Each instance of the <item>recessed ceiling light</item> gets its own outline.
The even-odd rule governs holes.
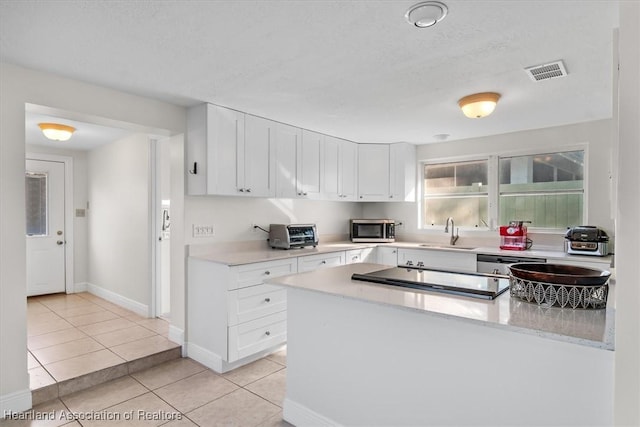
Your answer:
[[[433,136],[434,139],[438,141],[444,141],[449,138],[450,134],[448,134],[444,133],[446,134],[437,134]]]
[[[419,28],[424,28],[431,27],[445,18],[448,12],[448,9],[446,5],[440,2],[434,1],[427,1],[425,2],[417,3],[408,9],[405,15],[405,19],[411,24]]]

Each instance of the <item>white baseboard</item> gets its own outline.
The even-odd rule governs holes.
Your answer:
[[[88,288],[88,283],[86,282],[78,282],[80,283],[75,283],[73,286],[73,293],[87,292]]]
[[[188,342],[183,345],[183,352],[186,350],[186,354],[183,355],[195,360],[200,363],[218,373],[225,373],[244,365],[248,364],[264,357],[282,348],[282,343],[268,349],[258,352],[234,362],[228,362],[222,359],[222,357],[204,348],[193,343]]]
[[[184,330],[173,325],[169,325],[168,338],[169,340],[178,344],[182,346],[182,356],[185,357],[186,355],[186,347],[184,341]]]
[[[338,427],[342,425],[334,421],[311,410],[305,406],[298,403],[285,397],[283,405],[283,419],[288,422],[296,426],[317,426]]]
[[[143,304],[96,285],[91,283],[87,283],[87,291],[92,294],[132,311],[141,316],[145,317],[149,317],[149,309],[148,305]]]
[[[24,390],[0,396],[0,419],[11,418],[11,415],[29,410],[32,406],[32,396],[31,392],[28,388]]]
[[[186,347],[187,356],[192,359],[200,363],[216,372],[221,373],[222,371],[222,358],[216,354],[197,345],[196,344],[187,342],[185,347]]]

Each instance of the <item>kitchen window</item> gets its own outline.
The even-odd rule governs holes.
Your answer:
[[[488,160],[471,161],[439,164],[428,164],[424,166],[424,191],[423,208],[425,225],[444,225],[448,217],[453,217],[457,225],[464,227],[479,227],[488,220]]]
[[[506,224],[511,220],[528,220],[532,222],[531,226],[538,228],[561,229],[582,223],[584,192],[584,151],[570,151],[572,152],[550,153],[511,157],[500,157],[499,162],[499,223]]]
[[[444,227],[447,217],[453,217],[456,225],[469,229],[496,229],[498,225],[505,225],[514,220],[531,221],[530,228],[550,230],[563,230],[570,226],[582,224],[584,217],[585,150],[515,155],[490,156],[484,159],[454,162],[425,164],[423,170],[422,228],[427,229]]]

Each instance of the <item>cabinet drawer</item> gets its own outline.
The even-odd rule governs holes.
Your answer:
[[[339,252],[306,256],[298,258],[298,272],[303,272],[312,271],[317,269],[337,266],[345,264],[345,251]]]
[[[345,263],[348,264],[370,262],[375,262],[376,257],[374,256],[375,254],[374,248],[365,248],[361,249],[357,249],[351,250],[345,252]]]
[[[281,312],[272,315],[237,325],[228,328],[228,361],[232,362],[279,344],[286,342],[286,336],[287,332],[286,323],[286,312]]]
[[[237,289],[262,284],[263,280],[273,277],[277,277],[297,272],[297,267],[296,258],[291,258],[283,260],[255,263],[234,267],[235,270],[236,280],[231,280],[228,289]]]
[[[229,326],[247,322],[253,320],[286,310],[286,289],[278,286],[262,284],[254,286],[228,291],[228,318]]]

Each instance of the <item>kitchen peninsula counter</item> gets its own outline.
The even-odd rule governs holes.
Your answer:
[[[515,298],[511,298],[508,291],[493,300],[488,300],[365,282],[351,279],[353,273],[363,274],[389,267],[381,264],[353,264],[307,273],[285,276],[269,280],[267,283],[365,301],[423,313],[429,315],[476,323],[484,326],[509,330],[515,332],[534,335],[545,338],[607,350],[614,350],[615,296],[615,285],[610,285],[607,309],[602,310],[561,308],[553,307],[547,308]]]
[[[603,310],[581,310],[545,308],[510,297],[508,292],[490,301],[351,280],[352,273],[366,273],[387,267],[375,264],[354,264],[271,279],[267,283],[288,287],[288,349],[287,386],[283,418],[296,425],[610,425],[613,421],[614,309],[613,292],[609,298],[610,308]]]

